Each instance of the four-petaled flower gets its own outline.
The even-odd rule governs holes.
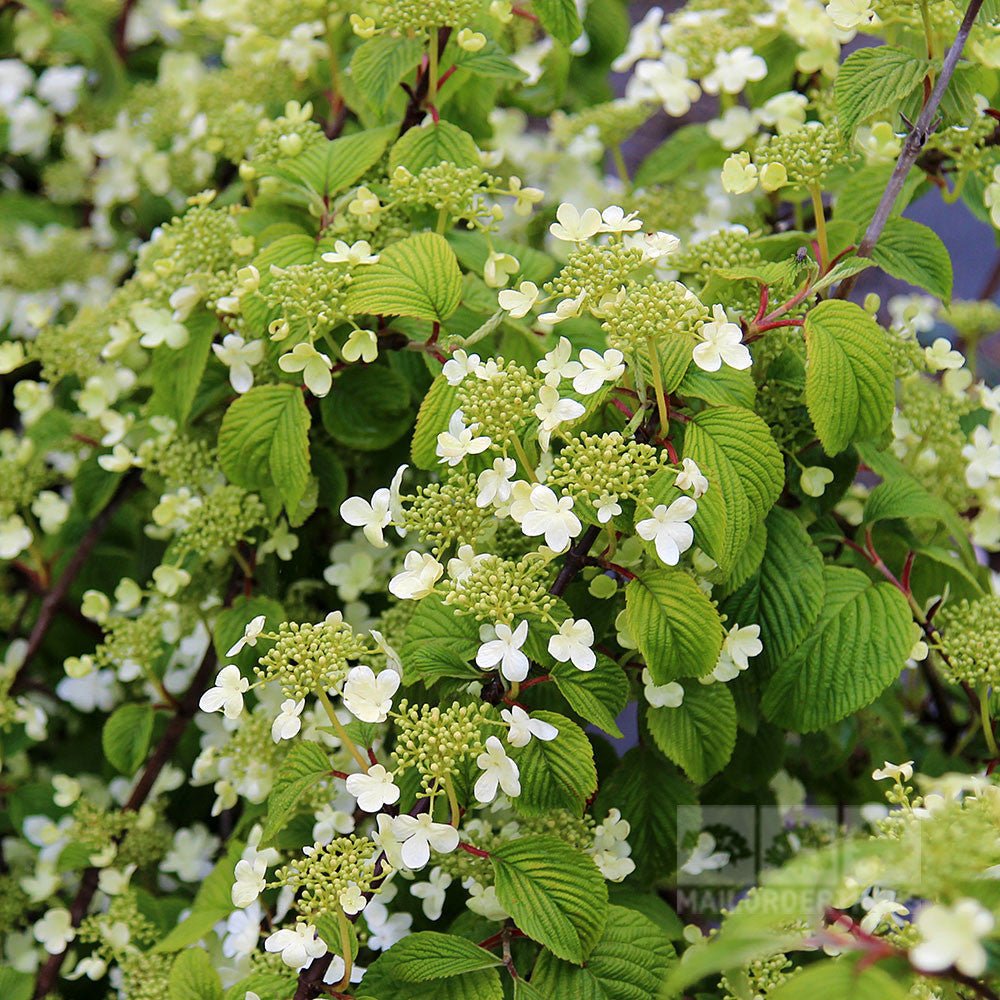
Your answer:
[[[384,540],[383,531],[390,523],[392,519],[391,507],[392,499],[389,488],[382,487],[376,491],[370,503],[359,497],[349,497],[340,505],[340,515],[346,523],[356,527],[362,527],[364,535],[371,544],[379,548],[385,548],[388,543]]]
[[[378,261],[378,255],[372,253],[372,248],[369,242],[365,240],[359,240],[350,245],[342,240],[336,240],[334,244],[334,251],[322,254],[322,260],[329,263],[345,263],[351,266],[362,264],[370,264]]]
[[[215,712],[222,709],[225,717],[231,719],[237,719],[242,711],[244,702],[243,695],[249,688],[249,680],[243,677],[238,667],[231,664],[219,671],[213,687],[203,693],[198,705],[204,712]]]
[[[923,940],[910,950],[909,957],[918,971],[939,972],[953,966],[962,974],[973,977],[980,977],[986,969],[988,954],[981,941],[993,928],[995,921],[992,912],[973,899],[965,898],[950,906],[936,903],[928,903],[920,909],[913,923]]]
[[[343,691],[343,704],[360,721],[370,723],[379,723],[384,722],[392,705],[392,698],[399,686],[401,679],[399,673],[391,669],[382,670],[377,676],[367,665],[359,665],[349,671]]]
[[[531,718],[527,711],[517,705],[513,705],[510,710],[504,708],[501,712],[501,717],[509,726],[507,740],[510,745],[516,747],[522,747],[527,745],[533,736],[542,741],[552,741],[558,734],[558,729],[554,726],[539,719]]]
[[[502,675],[511,682],[520,682],[526,677],[529,669],[528,657],[520,650],[528,636],[528,621],[522,621],[513,630],[506,623],[498,623],[492,627],[484,625],[480,632],[484,640],[476,655],[476,663],[481,669],[488,670],[499,664]]]
[[[571,661],[580,671],[592,671],[596,664],[596,655],[592,647],[594,640],[594,633],[590,622],[585,619],[567,618],[559,627],[558,631],[548,640],[548,651],[559,662]]]
[[[658,556],[665,565],[677,565],[681,554],[692,545],[694,536],[693,530],[688,522],[696,515],[698,507],[696,500],[686,496],[682,496],[672,502],[669,508],[663,504],[659,504],[652,512],[652,517],[636,523],[635,528],[639,537],[647,541],[653,541]]]
[[[501,308],[508,312],[512,318],[524,318],[539,299],[539,291],[535,283],[526,280],[521,282],[517,289],[504,289],[498,293],[498,302]]]
[[[602,354],[589,349],[583,349],[580,354],[580,361],[583,370],[573,378],[573,389],[582,395],[589,395],[597,391],[605,382],[613,382],[625,372],[624,355],[618,349],[609,349]]]
[[[429,860],[431,848],[440,853],[451,853],[457,848],[459,841],[458,831],[452,825],[434,822],[428,813],[422,813],[416,817],[406,814],[395,817],[392,821],[392,831],[400,846],[400,856],[405,867],[414,870],[423,869]]]
[[[264,342],[260,340],[245,341],[243,337],[237,334],[229,334],[224,337],[221,345],[213,343],[212,348],[220,362],[228,367],[230,383],[236,392],[242,394],[248,392],[253,384],[254,378],[252,368],[263,360],[264,352]]]
[[[485,751],[477,756],[476,764],[483,772],[475,782],[474,793],[479,802],[488,803],[495,799],[498,788],[510,797],[517,797],[521,790],[518,765],[508,756],[497,736],[489,736],[485,743]]]
[[[278,360],[278,365],[281,370],[288,373],[302,372],[304,385],[317,397],[325,397],[332,387],[332,374],[330,357],[316,350],[308,341],[296,344],[292,351],[281,356]]]
[[[558,497],[552,489],[542,484],[536,484],[531,490],[529,497],[530,508],[524,515],[521,521],[522,532],[529,537],[544,535],[546,545],[556,552],[561,552],[568,547],[570,539],[576,536],[581,530],[581,523],[572,510],[574,503],[573,498],[568,496]]]
[[[688,457],[684,457],[682,464],[682,468],[675,478],[674,485],[679,489],[691,492],[693,497],[697,499],[704,495],[709,487],[709,481],[702,473],[696,462]]]
[[[359,772],[348,775],[346,782],[347,791],[356,798],[358,807],[366,812],[377,813],[387,806],[396,803],[400,796],[400,789],[393,783],[393,774],[380,764],[375,764],[370,767],[367,773]]]
[[[742,331],[739,325],[728,321],[725,308],[717,303],[713,308],[713,320],[702,325],[699,332],[704,341],[693,348],[692,356],[696,365],[704,371],[714,372],[719,370],[723,363],[737,370],[746,370],[752,363],[752,358],[748,349],[742,342]]]
[[[315,925],[298,922],[293,929],[281,929],[271,934],[265,941],[265,950],[270,953],[280,952],[283,963],[296,971],[305,967],[313,960],[327,954],[327,945],[318,937]]]
[[[394,596],[404,600],[417,600],[431,593],[436,582],[444,572],[444,567],[431,554],[409,551],[404,560],[404,570],[390,580],[389,589]]]
[[[280,712],[272,724],[271,731],[272,739],[276,743],[293,738],[300,731],[302,723],[301,716],[306,700],[285,699],[280,706]]]
[[[440,432],[437,437],[436,453],[440,461],[453,467],[459,464],[466,456],[478,454],[486,450],[492,444],[488,436],[475,436],[474,431],[479,425],[465,426],[464,417],[461,409],[457,409],[452,415],[447,432]]]
[[[267,859],[262,855],[258,855],[252,862],[246,859],[242,859],[237,862],[234,872],[235,881],[231,889],[231,897],[234,905],[241,908],[245,908],[251,905],[259,896],[266,886],[266,879]]]
[[[549,232],[557,239],[569,242],[581,242],[601,231],[603,224],[601,214],[596,208],[587,208],[582,215],[575,206],[569,203],[561,203],[557,209],[556,216],[558,221],[550,225]]]

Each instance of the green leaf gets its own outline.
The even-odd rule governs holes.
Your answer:
[[[105,723],[102,732],[102,745],[105,757],[118,770],[127,776],[133,775],[146,758],[152,734],[155,713],[149,704],[127,704],[119,707],[113,712]]]
[[[267,801],[267,818],[260,840],[262,845],[271,840],[293,816],[299,798],[311,786],[330,775],[330,763],[326,754],[319,744],[306,741],[295,742],[279,769]]]
[[[212,341],[218,325],[215,315],[203,310],[192,315],[185,323],[189,336],[188,343],[180,351],[163,344],[154,350],[149,371],[152,379],[152,392],[148,406],[148,415],[164,415],[170,417],[182,426],[186,422],[208,361]]]
[[[864,509],[864,523],[874,523],[880,520],[895,518],[928,518],[947,524],[951,513],[950,509],[946,503],[930,493],[915,479],[901,478],[885,480],[873,489],[867,498]]]
[[[223,471],[231,482],[250,490],[267,490],[273,486],[279,491],[288,511],[293,511],[301,500],[309,480],[309,449],[308,432],[311,419],[300,388],[287,384],[257,386],[238,398],[229,408],[223,418],[218,438],[219,458]]]
[[[391,947],[392,969],[395,976],[407,982],[420,982],[432,979],[442,979],[502,965],[501,959],[470,941],[454,935],[427,931],[409,935]]]
[[[460,168],[476,166],[479,162],[479,151],[472,136],[460,128],[446,121],[411,127],[392,147],[389,160],[389,171],[390,177],[400,165],[415,175],[427,167],[446,162]]]
[[[533,0],[533,9],[545,31],[558,41],[568,46],[582,33],[583,27],[574,0]]]
[[[361,366],[352,366],[339,377],[332,392],[321,400],[320,413],[323,424],[335,440],[348,447],[362,451],[378,451],[391,445],[405,435],[412,425],[412,412],[409,386],[403,376],[382,364]]]
[[[636,172],[634,179],[636,186],[642,187],[653,184],[665,184],[682,178],[698,167],[721,165],[726,155],[717,141],[708,134],[706,126],[700,123],[685,124],[676,130],[644,159]]]
[[[522,931],[561,958],[579,965],[587,959],[603,930],[607,917],[607,889],[605,881],[593,860],[554,835],[543,834],[524,837],[502,845],[491,854],[497,899]]]
[[[580,671],[570,661],[557,663],[550,669],[549,674],[559,690],[574,711],[589,723],[597,726],[614,738],[621,738],[622,734],[616,722],[616,718],[624,708],[628,698],[628,683],[624,671],[611,659],[599,653],[595,667],[592,671]]]
[[[6,1000],[31,1000],[34,990],[34,977],[27,973],[18,971],[8,966],[0,967],[0,995]]]
[[[683,456],[692,458],[710,480],[710,490],[698,501],[699,509],[692,522],[697,542],[719,565],[723,572],[729,572],[736,558],[748,541],[756,523],[763,518],[774,504],[784,485],[784,462],[766,423],[753,412],[734,406],[720,406],[707,409],[696,415],[686,427]]]
[[[826,300],[806,314],[804,329],[807,352],[806,379],[806,403],[820,440],[827,454],[836,455],[854,441],[865,441],[877,437],[890,423],[894,406],[894,371],[881,327],[859,305],[841,300]]]
[[[889,219],[870,255],[877,265],[892,276],[924,289],[947,303],[951,297],[953,282],[953,270],[950,256],[940,237],[929,227],[911,219],[901,217]]]
[[[169,1000],[222,1000],[223,992],[221,980],[207,951],[199,948],[190,948],[178,954],[171,967],[169,986]]]
[[[657,745],[666,756],[680,766],[695,783],[703,784],[724,767],[732,755],[736,740],[737,721],[735,705],[729,688],[721,683],[706,685],[689,681],[684,684],[684,700],[678,708],[661,707],[648,709],[647,718],[648,727]]]
[[[384,34],[366,40],[356,49],[351,59],[350,70],[359,92],[367,103],[378,112],[384,111],[392,93],[403,78],[420,60],[425,46],[419,38]]]
[[[467,659],[475,655],[480,645],[478,626],[472,615],[456,615],[452,607],[445,604],[439,595],[431,595],[420,601],[406,628],[403,644],[400,653],[405,663],[421,647],[440,644]]]
[[[726,280],[740,280],[749,279],[768,286],[789,280],[794,276],[797,266],[794,259],[784,259],[777,261],[766,261],[752,265],[741,265],[730,267],[715,268],[715,274]]]
[[[406,982],[397,975],[393,955],[396,945],[381,955],[366,972],[364,982],[360,989],[359,1000],[440,1000],[503,1000],[504,994],[497,969],[489,968],[444,978],[431,979],[420,982]]]
[[[857,125],[876,115],[886,116],[895,109],[896,104],[922,83],[928,67],[927,61],[916,57],[907,49],[884,45],[864,48],[851,54],[839,68],[834,87],[835,104],[839,126],[845,138],[850,140]]]
[[[848,180],[836,198],[833,214],[836,220],[854,222],[860,227],[867,227],[873,216],[894,170],[894,164],[875,164],[851,171]],[[897,215],[905,209],[921,181],[921,175],[912,171],[907,176],[901,194],[892,211],[891,216]]]
[[[444,238],[434,233],[421,233],[392,245],[380,253],[378,262],[359,269],[347,295],[346,307],[349,312],[376,315],[409,316],[434,322],[443,322],[453,313],[460,300],[462,286],[461,275],[455,255]]]
[[[628,839],[637,868],[634,879],[652,879],[671,874],[677,868],[677,846],[676,839],[678,807],[690,807],[696,804],[695,789],[660,754],[641,747],[635,747],[627,752],[616,770],[607,778],[602,778],[601,789],[593,811],[595,816],[604,816],[609,808],[618,808],[631,827]]]
[[[782,508],[774,507],[765,521],[768,537],[759,569],[721,606],[730,624],[746,625],[756,623],[760,626],[763,650],[758,659],[773,669],[782,663],[798,646],[819,616],[824,594],[822,556],[795,515]]]
[[[550,724],[558,730],[558,735],[551,741],[532,739],[525,747],[512,749],[511,754],[520,771],[521,794],[511,801],[516,811],[525,816],[540,816],[557,809],[564,809],[577,816],[582,816],[588,799],[597,788],[597,776],[592,747],[582,729],[569,719],[557,713],[539,710],[531,712],[533,718]]]
[[[660,929],[644,915],[612,904],[608,911],[608,919],[602,936],[594,948],[583,968],[562,961],[543,948],[531,976],[531,982],[543,996],[581,1000],[637,1000],[655,996],[670,967],[676,962],[676,953]]]
[[[231,986],[226,991],[224,1000],[245,1000],[246,993],[250,991],[257,993],[261,998],[289,996],[293,995],[297,984],[296,976],[292,970],[288,970],[288,974],[270,971],[255,972],[246,978]]]
[[[476,52],[470,52],[456,45],[449,49],[449,56],[454,65],[480,76],[518,81],[525,78],[525,73],[512,62],[504,50],[494,42],[488,41],[484,47]]]
[[[910,609],[904,596],[890,583],[874,583],[860,570],[828,565],[824,567],[825,599],[820,618],[795,653],[780,663],[765,693],[762,705],[765,715],[775,723],[802,733],[822,728],[870,704],[899,674],[913,644]]]
[[[389,125],[330,140],[323,140],[309,145],[296,157],[283,161],[280,167],[264,171],[302,185],[321,199],[328,200],[358,180],[381,158],[389,142],[398,132],[398,126]],[[402,41],[395,38],[397,46]]]
[[[846,997],[856,1000],[905,1000],[909,995],[909,983],[903,983],[878,966],[855,962],[847,958],[819,962],[802,970],[780,984],[768,993],[768,1000],[841,1000]]]
[[[711,672],[716,665],[723,640],[722,623],[714,606],[692,577],[682,570],[654,569],[630,581],[626,589],[626,621],[656,684],[664,684],[685,676],[702,676]]]
[[[678,394],[683,397],[692,397],[703,400],[711,405],[728,405],[749,408],[753,406],[757,388],[749,371],[740,371],[724,366],[720,371],[712,373],[706,372],[694,365],[690,365],[677,390]]]
[[[450,419],[458,407],[458,386],[451,386],[443,375],[438,375],[421,403],[411,444],[411,456],[416,466],[427,471],[437,470],[439,460],[436,452],[437,436],[447,430]]]

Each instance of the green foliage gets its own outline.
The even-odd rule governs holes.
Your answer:
[[[330,765],[327,756],[318,744],[310,742],[299,742],[292,748],[278,772],[267,801],[267,818],[261,837],[261,843],[267,843],[287,824],[294,814],[299,799],[309,788],[330,774]]]
[[[102,732],[102,744],[105,757],[119,771],[128,776],[133,775],[146,758],[152,736],[154,720],[154,710],[147,704],[127,704],[119,707],[113,712],[104,725]]]
[[[863,48],[851,54],[844,62],[835,82],[834,92],[840,128],[849,139],[857,125],[877,115],[884,116],[921,83],[929,68],[926,61],[915,56],[908,50],[896,46],[885,45],[871,48]]]
[[[587,801],[597,789],[597,776],[591,746],[584,732],[570,720],[554,712],[534,711],[531,717],[556,727],[559,736],[549,741],[534,739],[512,754],[520,770],[521,792],[514,804],[518,812],[528,816],[543,815],[556,809],[565,809],[576,815],[582,815]]]
[[[222,1000],[223,992],[221,981],[207,952],[199,948],[189,948],[178,955],[171,966],[169,1000]]]
[[[940,237],[929,227],[908,218],[895,218],[889,220],[872,252],[872,258],[885,271],[892,276],[918,286],[947,302],[951,299],[953,280],[953,270],[950,257]]]

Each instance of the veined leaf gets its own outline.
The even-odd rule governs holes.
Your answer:
[[[200,948],[190,948],[177,955],[171,967],[169,986],[169,1000],[222,1000],[223,990],[220,977],[213,964],[208,952]]]
[[[794,655],[779,664],[765,693],[762,705],[765,715],[775,723],[803,733],[823,728],[871,703],[899,674],[912,646],[911,614],[905,597],[889,583],[874,583],[860,570],[828,565],[824,567],[825,599],[819,620]]]
[[[449,162],[460,168],[474,166],[479,163],[479,151],[471,135],[460,128],[446,121],[440,121],[410,128],[392,147],[389,160],[389,174],[393,174],[400,165],[415,175],[427,166],[435,166],[443,162]]]
[[[150,371],[153,388],[149,403],[149,415],[167,415],[182,425],[186,422],[209,358],[211,345],[218,323],[216,316],[205,309],[190,316],[185,323],[189,333],[189,341],[182,349],[176,350],[166,345],[161,345],[154,350]]]
[[[871,254],[873,260],[885,271],[892,276],[924,289],[947,303],[951,297],[953,281],[953,269],[950,256],[943,242],[934,230],[914,220],[903,217],[889,219]]]
[[[294,510],[302,498],[309,480],[309,450],[308,433],[310,417],[300,389],[287,383],[255,387],[238,398],[229,408],[223,418],[218,441],[220,464],[231,482],[250,490],[277,488],[289,510]]]
[[[606,882],[593,860],[554,835],[543,834],[525,837],[504,844],[491,854],[498,900],[525,933],[549,949],[558,957],[582,966],[604,930],[608,910]]]
[[[523,80],[526,74],[511,61],[506,52],[494,42],[488,41],[483,48],[475,52],[470,52],[456,45],[448,49],[448,54],[454,65],[480,76],[513,80]]]
[[[352,366],[338,377],[334,390],[320,401],[320,413],[323,424],[335,440],[347,447],[362,451],[378,451],[391,445],[405,435],[412,425],[412,411],[409,385],[402,375],[380,363],[363,366]]]
[[[917,480],[910,478],[896,478],[883,481],[871,491],[866,501],[864,509],[864,522],[871,523],[890,518],[929,518],[946,524],[951,510],[946,503],[929,493]]]
[[[410,316],[435,322],[443,322],[453,313],[460,300],[462,287],[461,275],[455,255],[444,238],[434,233],[422,233],[403,240],[381,251],[378,262],[359,270],[347,294],[347,307],[351,312],[375,315]]]
[[[407,73],[417,65],[421,58],[424,47],[420,39],[384,34],[366,40],[356,49],[351,59],[350,70],[360,94],[378,112],[384,111],[393,91]]]
[[[307,789],[330,774],[330,761],[320,745],[314,742],[300,741],[293,746],[279,769],[268,797],[267,819],[259,843],[264,844],[271,840],[291,818],[298,800]]]
[[[635,911],[612,905],[608,910],[608,919],[602,936],[582,968],[556,958],[551,952],[542,949],[532,973],[531,982],[543,996],[579,1000],[635,1000],[654,996],[670,968],[676,961],[676,953],[659,928],[647,917]]]
[[[843,451],[852,441],[864,441],[877,437],[891,421],[894,404],[894,386],[893,369],[881,327],[857,304],[841,300],[825,300],[806,315],[804,329],[807,352],[806,381],[806,400],[808,409],[824,449],[831,456]]]
[[[154,710],[149,704],[126,704],[116,708],[104,725],[102,732],[102,745],[105,757],[118,770],[127,776],[133,775],[146,758],[152,734],[154,719]]]
[[[450,419],[458,407],[458,386],[451,386],[443,375],[438,375],[421,403],[411,444],[411,456],[415,465],[419,468],[429,471],[435,470],[439,463],[436,451],[437,435],[447,430]]]
[[[409,935],[391,947],[391,962],[393,974],[401,980],[408,982],[420,982],[432,979],[444,979],[470,972],[502,965],[501,959],[470,941],[455,935],[426,931]]]
[[[655,569],[631,581],[626,588],[626,618],[629,630],[637,643],[656,684],[664,684],[685,676],[702,676],[712,671],[717,662],[723,639],[722,623],[714,606],[689,574],[679,570]]]
[[[845,137],[849,140],[858,124],[878,114],[887,115],[904,98],[920,85],[928,69],[927,61],[917,57],[908,50],[894,46],[885,45],[861,49],[851,54],[840,67],[834,86],[834,94],[839,126]]]
[[[731,569],[737,556],[746,544],[756,522],[763,518],[774,504],[784,485],[784,462],[766,423],[752,411],[733,406],[718,406],[707,409],[696,415],[686,427],[683,456],[692,458],[710,479],[710,490],[698,501],[699,509],[692,522],[698,542],[726,573]]]
[[[680,766],[695,783],[702,784],[724,767],[732,755],[736,739],[737,722],[735,705],[729,688],[723,683],[704,685],[689,681],[684,684],[684,700],[678,708],[661,707],[648,709],[647,718],[648,727],[657,745],[666,756]]]
[[[613,660],[598,653],[596,667],[590,671],[580,671],[570,662],[556,663],[549,671],[550,676],[563,696],[575,712],[588,722],[599,727],[614,738],[621,738],[622,734],[615,720],[624,707],[628,698],[628,682],[624,672]]]
[[[805,968],[774,988],[769,994],[769,1000],[840,1000],[845,997],[850,997],[854,1000],[905,1000],[909,995],[909,983],[905,984],[879,967],[853,961],[847,957],[820,962]]]
[[[583,27],[574,0],[533,0],[533,9],[543,27],[552,37],[568,46],[582,33]]]
[[[532,739],[525,747],[512,749],[511,754],[520,771],[521,794],[511,801],[515,810],[525,816],[540,816],[557,809],[565,809],[576,816],[582,816],[587,800],[597,788],[597,776],[591,744],[579,726],[561,714],[545,711],[532,711],[532,717],[555,727],[559,734],[551,741]]]
[[[444,604],[442,597],[431,595],[419,602],[417,609],[408,623],[400,652],[404,662],[420,647],[430,644],[439,644],[447,647],[467,659],[474,656],[480,645],[478,626],[472,615],[456,615],[452,607]]]

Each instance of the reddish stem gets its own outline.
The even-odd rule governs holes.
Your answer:
[[[490,858],[489,852],[475,847],[472,845],[462,841],[461,840],[457,846],[468,853],[480,858],[486,859]]]

